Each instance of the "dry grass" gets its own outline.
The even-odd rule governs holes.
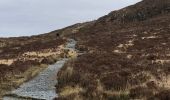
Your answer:
[[[34,77],[40,72],[46,68],[47,68],[47,65],[42,65],[44,64],[37,66],[33,66],[31,67],[26,71],[22,73],[23,72],[19,73],[10,73],[10,72],[5,75],[6,80],[1,80],[0,83],[0,97],[1,97],[6,94],[13,89],[17,88],[19,86],[25,82],[28,81]]]
[[[82,88],[78,86],[70,87],[71,86],[68,86],[64,87],[61,91],[59,95],[60,96],[64,98],[74,94],[78,94],[84,91],[83,88]]]
[[[16,60],[14,59],[0,59],[0,64],[9,65],[10,65]]]
[[[27,81],[28,81],[34,77],[40,72],[46,68],[49,64],[52,64],[56,62],[60,57],[61,51],[62,53],[63,46],[66,41],[65,39],[55,37],[55,34],[52,36],[48,34],[44,35],[42,35],[27,37],[7,38],[1,38],[0,41],[0,97],[1,99],[3,95],[12,90],[15,89],[23,83]]]
[[[155,96],[161,92],[169,88],[170,62],[169,52],[170,48],[170,40],[169,36],[170,28],[169,21],[170,23],[170,16],[168,8],[170,4],[169,0],[143,0],[142,2],[132,6],[116,11],[111,12],[110,14],[99,19],[90,25],[82,28],[70,37],[75,37],[78,42],[77,48],[86,52],[86,54],[81,55],[75,60],[70,62],[64,66],[61,70],[58,75],[58,79],[59,83],[56,87],[59,94],[63,88],[67,87],[81,86],[86,92],[77,94],[85,100],[115,100],[144,99],[148,99]],[[75,95],[73,96],[68,96],[63,100],[69,100],[77,96]],[[71,74],[67,75],[65,72],[69,72],[67,68],[71,68]],[[169,96],[166,91],[165,97]],[[162,96],[164,94],[164,92],[160,94]]]

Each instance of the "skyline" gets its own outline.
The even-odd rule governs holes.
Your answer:
[[[73,24],[78,23],[95,20],[105,15],[114,10],[117,10],[136,3],[140,1],[141,0],[118,0],[120,1],[112,0],[102,1],[92,0],[94,1],[88,0],[73,0],[69,2],[65,0],[43,0],[45,1],[37,0],[8,0],[2,1],[0,1],[0,12],[1,10],[0,17],[0,37],[11,37],[36,35],[38,34],[47,33],[51,31],[63,28]]]

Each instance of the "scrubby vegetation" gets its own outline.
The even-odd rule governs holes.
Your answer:
[[[56,86],[56,92],[59,93],[59,100],[118,100],[141,99],[151,99],[166,100],[170,99],[169,95],[170,77],[170,51],[169,53],[170,47],[170,12],[170,0],[143,0],[143,1],[132,6],[116,11],[110,13],[110,14],[90,23],[82,24],[82,27],[76,32],[69,33],[64,36],[69,37],[75,37],[78,42],[77,48],[87,53],[79,56],[75,59],[67,63],[61,70],[58,74],[58,83]]]
[[[9,38],[0,38],[0,95],[3,95],[5,92],[14,88],[33,77],[47,65],[56,62],[58,57],[68,57],[74,54],[73,60],[68,61],[60,71],[57,76],[58,82],[56,86],[56,92],[59,94],[57,100],[127,100],[132,99],[165,100],[170,100],[170,25],[170,0],[144,0],[134,5],[115,11],[114,11],[103,17],[91,22],[75,24],[76,25],[71,26],[42,35],[29,37]],[[85,54],[74,56],[78,55],[73,52],[68,56],[61,52],[62,45],[65,43],[65,39],[57,37],[55,35],[69,38],[73,38],[78,41],[77,49]]]
[[[55,33],[54,36],[43,35],[28,37],[5,38],[1,38],[0,41],[0,98],[1,100],[2,96],[13,89],[17,88],[23,83],[31,79],[37,75],[37,74],[43,70],[48,67],[49,64],[53,64],[54,63],[60,58],[60,54],[63,52],[62,49],[62,45],[64,45],[65,41],[65,39],[55,37]]]

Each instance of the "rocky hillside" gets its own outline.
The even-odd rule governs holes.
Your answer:
[[[169,4],[170,6],[170,1],[168,0],[161,0],[163,1],[157,0],[143,0],[143,1],[136,4],[132,6],[127,7],[120,10],[111,12],[111,13],[106,16],[103,17],[98,20],[98,21],[102,21],[106,23],[108,22],[113,23],[122,23],[136,21],[143,21],[153,17],[161,14],[163,15],[168,13],[170,9]]]
[[[117,100],[140,99],[151,99],[166,100],[170,99],[170,59],[170,33],[170,0],[144,0],[136,4],[113,12],[112,12],[105,16],[98,19],[98,20],[84,24],[80,24],[75,27],[70,29],[70,33],[65,34],[64,36],[69,37],[75,38],[78,42],[77,48],[86,53],[69,62],[62,68],[58,75],[58,84],[56,85],[56,89],[59,94],[59,99],[64,100],[70,100],[70,98],[73,100]],[[72,30],[76,29],[78,30],[76,32],[72,32]]]

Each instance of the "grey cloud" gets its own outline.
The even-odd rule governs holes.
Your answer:
[[[104,0],[106,1],[98,0],[0,0],[0,37],[13,36],[30,35],[44,33],[55,30],[61,28],[62,28],[75,23],[88,21],[93,20],[108,13],[113,10],[119,9],[124,7],[135,3],[141,1],[139,0]]]

